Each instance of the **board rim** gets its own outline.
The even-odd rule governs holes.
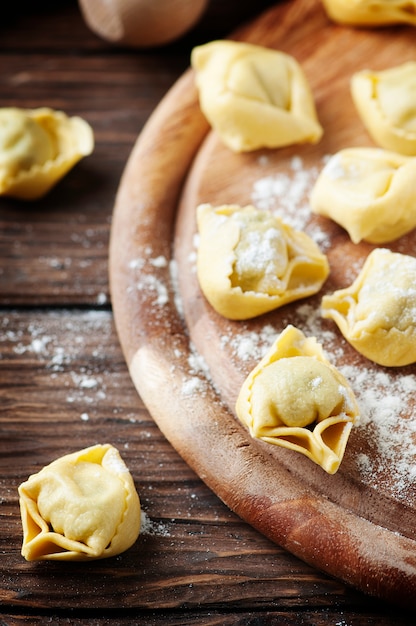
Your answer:
[[[148,296],[137,287],[138,274],[132,260],[146,255],[146,250],[152,249],[152,258],[170,258],[175,225],[175,215],[188,171],[210,128],[200,112],[192,70],[187,70],[162,100],[137,139],[123,173],[114,207],[109,250],[109,273],[115,325],[133,383],[157,425],[176,450],[226,505],[262,533],[306,562],[364,592],[415,609],[416,565],[407,561],[406,554],[415,553],[416,541],[360,518],[320,496],[313,499],[284,467],[272,480],[273,461],[253,442],[248,442],[243,428],[229,421],[230,415],[207,377],[207,390],[196,398],[181,393],[184,376],[190,375],[189,362],[192,352],[175,299],[171,267],[141,267],[140,271],[172,286],[168,301],[162,308],[156,322]],[[386,546],[382,572],[377,550],[369,550],[367,545],[353,551],[347,540],[359,528],[376,544]],[[256,496],[254,487],[261,478],[262,470],[268,478],[260,496]],[[282,3],[265,12],[285,14],[288,5]],[[217,456],[214,465],[200,445],[209,442],[210,453]],[[341,511],[347,532],[341,537],[338,521]],[[238,450],[235,461],[224,458],[232,450]],[[328,550],[332,550],[336,558],[327,558]],[[224,462],[221,472],[213,469]],[[226,446],[217,445],[222,436]],[[184,157],[180,163],[177,159],[178,152]],[[312,7],[315,1],[311,0],[305,4]],[[306,531],[308,542],[301,538]],[[235,38],[244,37],[244,30]],[[280,487],[280,497],[275,496]]]

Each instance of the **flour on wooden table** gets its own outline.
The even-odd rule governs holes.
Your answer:
[[[226,334],[222,335],[220,344],[222,349],[227,350],[242,361],[246,361],[254,359],[261,360],[268,349],[276,338],[276,330],[272,325],[267,324],[258,332],[246,330],[241,333],[228,335]]]
[[[176,260],[169,260],[162,255],[155,256],[152,248],[148,246],[144,251],[143,255],[130,261],[129,269],[137,273],[137,278],[135,282],[135,289],[155,296],[150,304],[154,307],[160,307],[163,316],[165,307],[170,303],[170,295],[173,291],[173,302],[180,319],[184,319],[183,305],[178,285],[178,272]],[[202,357],[191,343],[189,350],[186,375],[184,375],[180,393],[185,396],[200,395],[206,393],[209,382],[209,368]],[[173,353],[179,364],[185,356],[180,349],[174,348]],[[168,268],[168,275],[164,274],[157,277],[149,269],[161,269]],[[177,366],[175,359],[171,365],[172,372]],[[155,318],[158,319],[157,311],[154,309]]]
[[[297,308],[296,317],[281,321],[283,326],[293,322],[307,336],[314,336],[323,347],[326,357],[345,377],[350,384],[358,402],[361,416],[359,425],[354,428],[361,430],[363,439],[369,444],[371,455],[364,451],[358,454],[355,460],[358,471],[369,486],[377,487],[385,480],[394,485],[394,495],[404,501],[413,493],[416,480],[416,411],[414,407],[410,416],[402,414],[412,405],[416,392],[416,376],[412,374],[401,375],[400,371],[371,366],[365,367],[345,363],[341,337],[337,330],[328,330],[324,328],[319,309],[305,302]],[[243,363],[253,359],[260,360],[266,353],[280,331],[275,329],[270,325],[266,325],[258,334],[241,325],[241,332],[229,336],[225,334],[221,337],[221,346],[232,351],[233,356],[239,358]]]
[[[328,324],[324,324],[318,308],[305,301],[299,304],[294,314],[282,321],[282,325],[294,324],[308,336],[315,336],[322,345],[327,357],[343,374],[352,386],[361,410],[361,422],[356,428],[361,429],[363,440],[369,442],[371,454],[363,449],[355,459],[357,470],[368,485],[377,487],[385,476],[392,475],[396,497],[405,500],[413,490],[416,477],[416,419],[415,408],[410,416],[401,414],[402,408],[412,406],[416,388],[416,377],[412,374],[403,376],[395,370],[346,364],[343,353],[342,338],[337,329],[328,330]],[[257,208],[270,211],[278,215],[295,229],[307,232],[324,251],[332,245],[327,233],[319,227],[319,221],[312,219],[309,203],[309,194],[322,168],[329,157],[322,158],[322,166],[307,167],[302,159],[297,156],[291,159],[288,170],[260,178],[254,182],[251,193],[251,201]],[[178,287],[177,264],[153,253],[150,248],[146,252],[148,258],[132,260],[131,267],[138,271],[136,289],[149,291],[156,306],[163,307],[169,303],[169,293],[173,290],[174,303],[179,316],[183,319],[183,305]],[[258,361],[263,357],[282,328],[276,329],[268,323],[258,332],[254,332],[242,322],[238,335],[234,332],[224,333],[220,340],[220,349],[229,352],[244,365],[251,360]],[[204,394],[212,382],[204,360],[191,344],[187,367],[181,390],[182,395]],[[154,271],[169,266],[169,275],[165,282],[154,275],[141,274],[147,263]],[[199,238],[197,234],[194,239],[194,247],[189,256],[189,265],[192,272],[196,272],[196,253]],[[359,273],[361,260],[349,265],[347,279],[353,281]],[[183,354],[177,351],[178,363],[183,361]],[[262,156],[262,164],[267,166],[267,156]]]
[[[14,321],[4,316],[0,324],[0,341],[10,343],[15,354],[24,355],[39,362],[40,371],[44,368],[45,374],[53,380],[60,376],[60,387],[67,390],[65,400],[69,404],[77,404],[96,407],[100,400],[105,400],[107,395],[106,380],[111,373],[102,370],[101,355],[98,349],[94,350],[90,359],[83,364],[80,355],[85,348],[86,337],[99,333],[102,338],[110,337],[113,331],[111,311],[98,311],[80,312],[77,323],[71,319],[65,310],[49,313],[40,320],[29,321],[26,327],[9,328]],[[81,411],[80,420],[87,422],[90,417],[88,411]]]
[[[159,254],[155,256],[150,246],[144,250],[144,255],[131,260],[129,264],[129,269],[137,273],[137,279],[135,285],[135,289],[148,295],[152,295],[153,299],[150,305],[158,307],[164,307],[170,303],[170,299],[169,282],[171,282],[174,288],[175,297],[177,292],[176,286],[176,263],[167,259],[166,256]],[[170,273],[169,279],[167,282],[163,276],[156,276],[154,270],[161,269],[168,268]]]
[[[289,162],[289,173],[278,171],[270,175],[258,179],[254,182],[251,193],[251,200],[258,209],[267,210],[278,215],[287,223],[295,229],[307,232],[323,249],[329,244],[327,234],[315,224],[310,223],[311,213],[309,203],[309,196],[312,189],[322,168],[318,166],[307,167],[299,156],[295,156]],[[324,157],[322,167],[328,158]]]
[[[140,535],[146,535],[168,537],[172,536],[169,529],[163,522],[152,520],[149,516],[145,511],[141,510],[141,516]]]
[[[357,466],[367,483],[377,486],[384,476],[392,474],[396,496],[406,499],[412,490],[416,479],[416,411],[413,407],[411,416],[404,416],[402,412],[412,406],[416,388],[416,376],[412,374],[401,376],[400,372],[370,367],[366,368],[343,364],[340,336],[337,332],[324,332],[319,313],[306,304],[297,307],[298,325],[307,335],[314,336],[323,344],[328,357],[341,371],[353,387],[361,412],[360,428],[371,445],[373,453],[369,455],[363,452],[356,459]],[[281,217],[296,229],[305,230],[324,249],[331,244],[324,232],[314,226],[310,228],[311,215],[308,198],[321,168],[306,168],[300,156],[291,160],[289,173],[278,173],[256,180],[252,190],[252,201],[257,207],[277,212],[282,211]],[[264,347],[264,336],[258,336],[257,348],[254,333],[243,333],[227,341],[243,361],[249,358],[247,350],[249,345],[251,355],[259,356],[260,346]],[[349,277],[353,281],[359,273],[359,263],[349,265]],[[322,167],[330,160],[328,155],[322,160]],[[333,176],[340,175],[334,167]]]

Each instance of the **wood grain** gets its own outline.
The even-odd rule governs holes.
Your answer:
[[[188,66],[191,45],[224,34],[274,1],[212,0],[205,21],[183,40],[159,50],[141,52],[111,48],[87,30],[74,0],[12,3],[0,26],[0,105],[56,104],[73,113],[84,113],[96,131],[95,153],[80,163],[42,203],[26,206],[0,198],[0,391],[2,406],[0,413],[0,622],[5,626],[53,624],[58,626],[140,624],[257,625],[292,624],[412,626],[414,616],[368,597],[309,566],[267,539],[229,510],[170,445],[149,414],[132,383],[114,328],[107,276],[107,249],[114,198],[125,162],[141,128],[166,91]],[[141,497],[147,528],[131,551],[115,559],[89,564],[26,563],[20,554],[22,530],[17,497],[17,484],[61,454],[101,441],[109,441],[118,447],[129,466]]]
[[[200,201],[243,202],[250,182],[260,175],[259,155],[231,156],[212,134],[203,142],[207,130],[202,121],[191,74],[186,74],[166,97],[137,142],[125,170],[116,203],[110,251],[110,271],[116,323],[132,379],[161,430],[194,470],[231,508],[267,536],[316,567],[366,592],[414,608],[416,585],[414,502],[392,498],[392,490],[379,490],[346,473],[331,483],[303,460],[295,460],[251,440],[233,415],[232,406],[244,372],[220,353],[226,323],[213,314],[200,295],[189,262],[194,231],[193,209]],[[347,104],[348,77],[363,63],[374,59],[374,69],[413,58],[415,50],[414,32],[409,29],[394,29],[370,33],[330,25],[319,3],[310,0],[277,6],[235,36],[296,54],[310,80],[317,99],[318,114],[325,128],[330,129],[319,148],[307,147],[301,152],[305,163],[317,165],[318,158],[354,143],[369,145],[363,127],[350,119],[354,116]],[[179,203],[179,193],[195,152],[199,151],[182,196],[176,244],[180,291],[185,308],[186,328],[182,324],[167,266],[154,271],[155,258],[169,259],[175,212]],[[330,261],[337,269],[348,254],[355,264],[370,250],[366,245],[352,252],[339,230],[333,228]],[[167,286],[169,299],[158,304],[153,290],[136,287],[143,276]],[[263,175],[285,166],[297,152],[286,150],[271,155]],[[194,357],[187,332],[211,370],[208,378],[190,367]],[[197,392],[188,396],[183,390],[192,375],[200,378]],[[140,279],[134,259],[140,259]],[[414,242],[411,237],[407,243],[413,250]],[[228,336],[239,332],[235,326]]]
[[[83,160],[43,199],[29,204],[4,197],[0,199],[0,248],[3,264],[0,280],[0,304],[108,304],[108,246],[112,207],[123,168],[139,131],[148,118],[153,108],[187,65],[183,56],[174,56],[162,67],[155,57],[147,62],[121,54],[112,56],[108,53],[99,58],[60,55],[51,62],[48,53],[37,53],[25,58],[15,53],[7,57],[7,66],[3,66],[0,106],[40,107],[45,105],[64,110],[69,115],[80,115],[91,124],[95,137],[94,153]],[[152,77],[155,87],[148,86]]]
[[[2,318],[0,332],[2,351],[0,374],[2,397],[0,452],[0,551],[5,565],[0,570],[2,616],[6,607],[43,611],[95,611],[98,616],[105,611],[118,608],[166,611],[186,606],[195,610],[202,606],[219,605],[240,611],[268,606],[270,597],[279,597],[279,607],[302,607],[306,596],[311,604],[327,606],[331,599],[353,607],[360,603],[361,596],[344,589],[342,584],[321,575],[275,545],[239,519],[208,489],[170,446],[149,415],[131,384],[124,359],[116,337],[111,313],[107,311],[51,311],[47,314],[30,311],[10,313]],[[57,457],[76,449],[107,441],[118,447],[134,478],[146,518],[146,525],[136,545],[120,557],[90,564],[26,563],[20,555],[22,532],[16,489],[23,480]]]

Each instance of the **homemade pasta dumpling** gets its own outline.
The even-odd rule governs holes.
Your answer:
[[[329,265],[326,257],[311,238],[303,232],[297,231],[277,217],[266,211],[259,210],[252,206],[225,205],[216,207],[206,203],[197,207],[197,220],[199,232],[199,241],[197,253],[197,273],[201,290],[213,308],[220,314],[230,319],[248,319],[270,311],[292,301],[317,293],[329,274]]]
[[[131,476],[117,449],[109,444],[93,446],[57,459],[19,486],[20,505],[23,529],[22,555],[28,560],[70,560],[75,561],[105,558],[119,554],[129,548],[137,539],[140,528],[140,501]]]
[[[353,392],[345,378],[325,357],[322,348],[314,336],[309,338],[290,324],[277,338],[267,354],[250,373],[243,384],[236,403],[236,415],[249,429],[251,436],[267,443],[291,449],[305,455],[324,469],[328,474],[334,474],[338,469],[343,457],[352,426],[359,422],[359,409]]]
[[[318,120],[311,90],[301,67],[293,57],[284,53],[251,44],[227,40],[228,41],[214,41],[194,48],[191,57],[191,63],[195,71],[201,109],[211,125],[217,132],[224,144],[236,152],[256,150],[262,147],[273,148],[299,143],[319,141],[323,132]]]
[[[416,155],[416,60],[384,71],[376,72],[369,70],[364,70],[354,74],[351,80],[351,90],[354,103],[361,118],[366,128],[373,139],[380,147],[410,156]]]
[[[377,364],[385,366],[403,366],[416,362],[416,257],[393,252],[383,248],[377,248],[369,254],[360,273],[350,287],[338,290],[331,294],[324,296],[322,300],[322,316],[335,322],[346,340],[360,353]]]
[[[80,117],[67,117],[63,112],[44,107],[30,110],[11,107],[0,109],[0,195],[6,195],[25,200],[35,200],[46,194],[81,158],[90,154],[94,146],[93,129]]]
[[[337,22],[354,26],[378,26],[402,23],[416,25],[416,0],[323,0],[324,7],[329,17]]]
[[[320,174],[311,192],[310,201],[312,211],[316,213],[332,219],[346,230],[354,244],[364,240],[377,245],[395,240],[416,227],[416,159],[380,149],[363,147],[344,149],[332,156]]]

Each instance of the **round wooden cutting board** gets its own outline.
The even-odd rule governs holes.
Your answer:
[[[308,195],[327,157],[343,148],[373,145],[354,108],[349,90],[351,74],[364,68],[379,70],[416,59],[416,32],[414,28],[354,29],[330,23],[319,0],[292,0],[275,6],[232,37],[277,49],[293,55],[302,66],[313,91],[324,137],[318,144],[236,155],[223,146],[201,113],[192,70],[188,70],[160,103],[136,142],[124,172],[115,204],[110,245],[110,280],[115,321],[126,360],[136,388],[162,432],[193,469],[229,507],[264,534],[305,561],[363,591],[408,607],[416,608],[416,568],[415,417],[416,367],[382,368],[361,357],[343,339],[333,324],[320,318],[319,307],[323,293],[351,284],[373,246],[352,244],[345,231],[327,219],[310,215]],[[251,204],[276,212],[295,227],[306,231],[327,255],[332,271],[321,293],[251,321],[231,322],[216,314],[201,294],[195,272],[195,206],[207,202],[214,204]],[[235,417],[234,406],[241,384],[281,330],[290,323],[318,339],[328,357],[350,381],[361,409],[361,424],[353,429],[340,470],[332,477],[298,453],[255,441]],[[412,233],[385,247],[395,251],[415,255],[416,235]]]

